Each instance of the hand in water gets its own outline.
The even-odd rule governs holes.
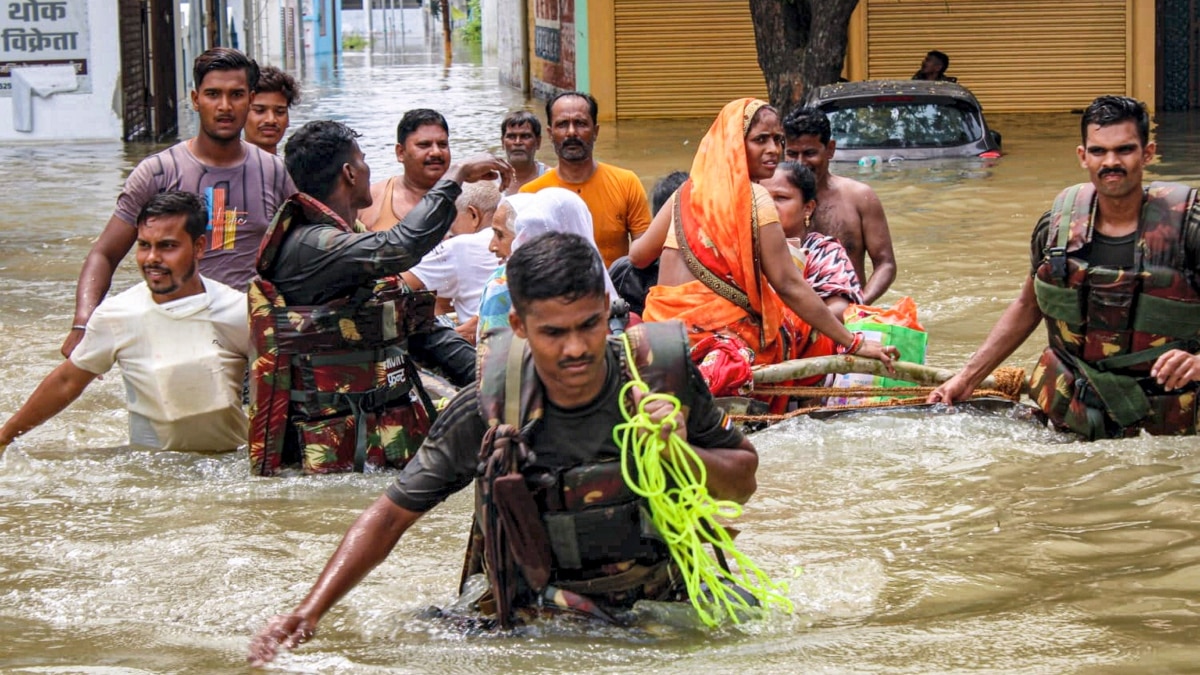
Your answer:
[[[499,189],[502,194],[513,179],[514,171],[510,164],[505,160],[488,153],[479,153],[468,158],[464,161],[451,167],[446,177],[460,183],[500,179]]]
[[[291,649],[311,639],[316,630],[316,622],[303,615],[298,614],[276,615],[259,633],[251,643],[247,660],[250,665],[258,667],[270,662],[276,657],[281,648]]]

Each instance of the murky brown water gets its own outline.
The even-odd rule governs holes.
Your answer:
[[[550,626],[520,638],[469,638],[411,617],[415,611],[451,599],[469,518],[470,494],[460,494],[418,523],[392,557],[327,617],[317,640],[279,662],[292,672],[1029,672],[1151,672],[1196,670],[1200,598],[1200,460],[1196,440],[1142,439],[1086,445],[1007,419],[961,416],[922,418],[886,414],[827,422],[798,421],[755,436],[762,457],[758,493],[748,506],[739,543],[765,570],[789,579],[796,615],[711,634],[666,631],[652,636]],[[0,463],[0,670],[27,673],[198,673],[239,671],[251,631],[300,599],[351,520],[391,479],[385,475],[248,479],[245,453],[210,455],[128,450],[119,376],[96,383],[76,404],[11,449]],[[887,208],[901,268],[892,296],[914,295],[931,336],[930,362],[955,367],[976,347],[1027,273],[1028,237],[1034,222],[1060,188],[1085,177],[1074,161],[1077,116],[995,117],[1008,153],[1001,161],[843,169],[873,184]],[[0,169],[8,198],[0,217],[0,417],[13,412],[52,366],[71,315],[75,276],[92,238],[106,221],[124,176],[149,148],[95,145],[0,147]],[[295,122],[331,115],[357,128],[378,178],[393,170],[394,125],[404,109],[429,105],[448,113],[456,153],[496,147],[499,116],[522,101],[496,84],[496,69],[462,62],[445,72],[434,56],[375,57],[369,67],[355,55],[344,70],[310,82]],[[652,180],[671,170],[686,167],[708,120],[603,126],[597,153]],[[1197,183],[1197,117],[1165,118],[1156,175]],[[1033,340],[1010,363],[1029,367],[1039,348]],[[127,261],[114,287],[128,287],[138,278]]]

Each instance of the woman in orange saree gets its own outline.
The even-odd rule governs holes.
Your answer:
[[[670,218],[661,261],[659,281],[646,298],[645,321],[683,320],[693,347],[711,335],[735,336],[752,351],[754,365],[774,364],[797,356],[800,348],[810,343],[807,326],[799,322],[788,327],[784,307],[790,308],[799,318],[833,340],[845,352],[878,359],[889,365],[898,352],[892,347],[885,348],[847,330],[809,286],[793,262],[771,196],[757,181],[771,177],[781,159],[784,137],[778,112],[761,100],[746,98],[727,103],[698,147],[689,178],[657,218]]]

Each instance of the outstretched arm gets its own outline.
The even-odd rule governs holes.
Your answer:
[[[319,620],[336,602],[352,589],[393,550],[403,534],[423,514],[405,509],[397,505],[384,494],[363,512],[351,527],[304,600],[291,613],[274,617],[258,634],[251,643],[248,658],[251,665],[260,666],[273,660],[281,648],[290,649],[310,639],[315,632]]]
[[[804,321],[842,346],[849,347],[853,344],[855,336],[846,329],[839,317],[835,316],[804,278],[792,260],[781,225],[776,222],[760,228],[763,271],[769,282],[786,305]],[[899,356],[898,350],[893,346],[884,347],[875,341],[867,341],[860,346],[857,355],[880,360],[891,372],[893,359]]]
[[[863,288],[864,304],[871,304],[886,292],[896,277],[896,262],[890,232],[881,202],[876,194],[869,187],[864,190],[861,209],[862,225],[865,249],[872,263],[872,270],[869,278],[865,280]]]
[[[989,374],[1015,351],[1035,330],[1043,315],[1037,304],[1033,286],[1033,276],[1026,278],[1018,298],[1011,303],[991,330],[981,347],[971,357],[963,370],[931,392],[927,400],[931,403],[939,402],[951,404],[969,397],[973,391]]]
[[[39,385],[21,409],[0,428],[0,451],[19,436],[36,427],[57,414],[75,400],[98,375],[80,368],[68,360],[56,367]]]
[[[75,326],[85,326],[94,311],[109,290],[114,272],[137,239],[137,228],[113,214],[86,257],[77,283],[75,312],[73,322]],[[83,337],[85,331],[73,328],[64,341],[60,350],[64,357],[69,357]]]

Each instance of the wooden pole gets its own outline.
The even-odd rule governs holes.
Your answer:
[[[856,373],[887,377],[907,381],[923,386],[935,386],[948,380],[955,375],[958,371],[905,362],[893,362],[896,374],[889,374],[881,361],[856,356],[838,355],[794,360],[753,369],[754,384],[771,384],[818,375]],[[989,376],[976,388],[983,389],[998,389],[995,379]]]

